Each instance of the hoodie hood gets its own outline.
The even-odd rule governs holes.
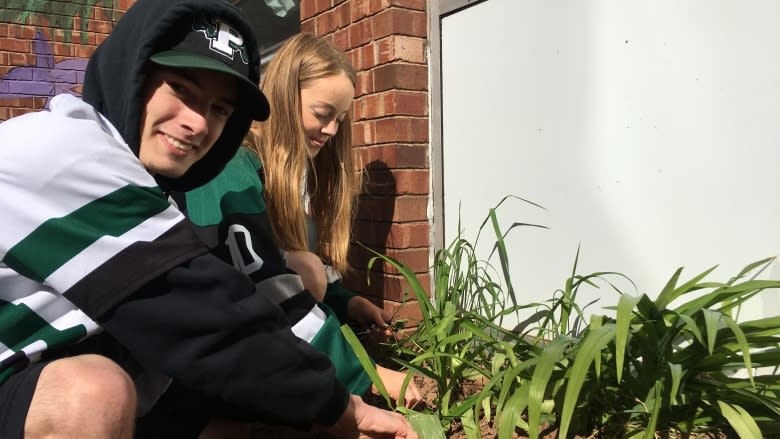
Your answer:
[[[244,38],[249,58],[247,79],[257,84],[260,78],[260,55],[254,30],[239,10],[225,0],[138,0],[122,17],[104,42],[99,46],[91,57],[86,69],[83,90],[83,99],[94,107],[115,126],[136,156],[139,156],[139,142],[147,74],[154,64],[150,59],[153,55],[175,47],[192,31],[192,23],[198,17],[205,15],[223,19],[236,29]],[[162,190],[188,191],[205,184],[218,175],[240,146],[252,120],[249,105],[239,105],[229,119],[220,137],[208,153],[179,178],[155,177]]]

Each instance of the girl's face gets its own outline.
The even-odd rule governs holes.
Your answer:
[[[308,145],[308,156],[313,159],[334,135],[338,132],[340,123],[344,120],[351,104],[355,90],[348,76],[343,72],[338,74],[307,81],[301,84],[300,98],[301,102],[303,127]]]

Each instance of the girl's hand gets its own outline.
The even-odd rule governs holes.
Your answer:
[[[397,401],[400,399],[400,392],[404,381],[407,375],[406,373],[385,368],[381,366],[377,365],[376,370],[390,397]],[[407,386],[404,397],[404,406],[410,409],[419,403],[422,399],[420,391],[412,377]],[[372,384],[372,393],[378,394],[377,390]]]
[[[391,314],[387,311],[379,307],[364,297],[358,296],[354,296],[347,302],[347,313],[349,318],[357,322],[360,326],[369,330],[374,335],[386,338],[392,336],[392,332],[390,328]]]

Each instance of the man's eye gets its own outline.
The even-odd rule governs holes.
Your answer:
[[[173,81],[169,81],[168,83],[171,89],[178,96],[184,99],[191,97],[192,93],[189,87],[185,84],[181,82]]]
[[[226,118],[229,118],[232,114],[234,110],[233,109],[233,108],[221,105],[217,105],[215,106],[214,107],[214,111],[218,114]]]

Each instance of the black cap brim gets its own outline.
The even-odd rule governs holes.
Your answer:
[[[156,54],[150,57],[151,61],[161,66],[180,68],[190,68],[210,70],[227,74],[238,79],[240,85],[245,92],[240,94],[240,100],[241,111],[247,114],[255,120],[263,121],[267,119],[270,113],[270,106],[267,99],[258,86],[250,81],[243,75],[224,63],[203,55],[192,53],[173,50],[168,50]]]

